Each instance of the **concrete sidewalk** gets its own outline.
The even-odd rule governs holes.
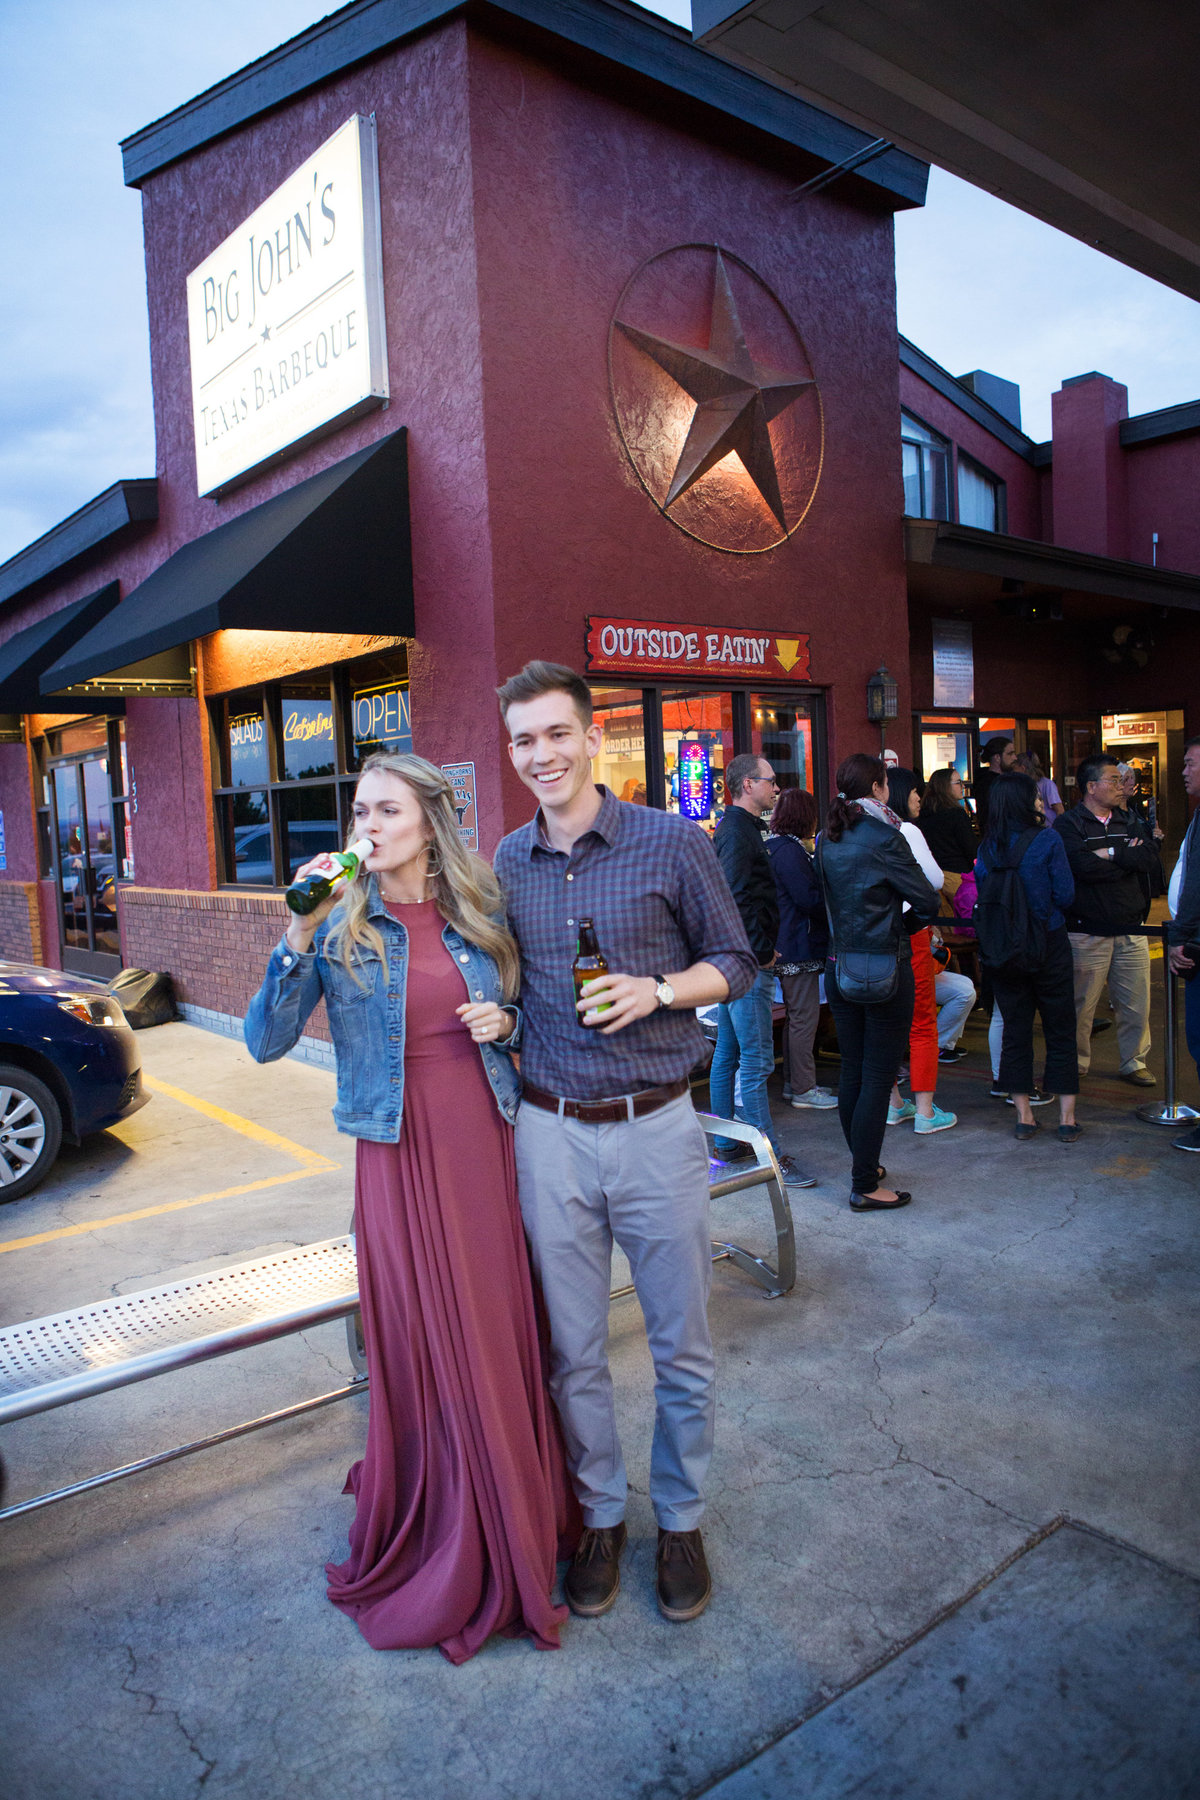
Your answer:
[[[364,1438],[365,1405],[357,1399],[0,1527],[3,1787],[6,1800],[171,1800],[191,1794],[297,1800],[326,1796],[600,1800],[694,1795],[739,1773],[729,1795],[998,1793],[1031,1797],[1121,1791],[1086,1774],[1094,1717],[1079,1699],[1142,1683],[1142,1698],[1108,1720],[1105,1755],[1150,1777],[1130,1793],[1181,1793],[1171,1770],[1197,1766],[1194,1695],[1181,1727],[1175,1620],[1192,1609],[1200,1561],[1194,1440],[1197,1159],[1171,1149],[1172,1131],[1136,1122],[1137,1093],[1115,1081],[1115,1032],[1099,1038],[1077,1146],[1012,1140],[1012,1110],[989,1098],[983,1030],[970,1027],[970,1058],[946,1071],[939,1095],[961,1124],[928,1140],[889,1129],[884,1158],[917,1200],[894,1218],[847,1211],[848,1159],[834,1115],[777,1110],[786,1147],[823,1173],[820,1188],[793,1193],[801,1276],[791,1297],[772,1302],[725,1264],[715,1274],[712,1317],[719,1358],[719,1417],[706,1535],[718,1590],[709,1612],[691,1627],[668,1627],[652,1600],[654,1525],[646,1497],[652,1376],[636,1303],[613,1306],[612,1352],[633,1491],[622,1599],[605,1620],[569,1624],[557,1655],[499,1641],[460,1670],[433,1652],[376,1654],[324,1599],[322,1563],[344,1554],[351,1507],[339,1490]],[[170,1088],[124,1126],[67,1157],[43,1190],[0,1212],[0,1316],[6,1322],[347,1228],[352,1196],[353,1147],[331,1129],[332,1077],[292,1061],[260,1070],[237,1045],[178,1024],[141,1036],[148,1072]],[[349,1366],[339,1326],[10,1426],[3,1442],[15,1498],[329,1388]],[[964,1763],[957,1723],[927,1698],[962,1675],[1008,1760]],[[716,1226],[769,1251],[767,1211],[753,1194],[722,1205]],[[1067,1517],[1112,1559],[1073,1549],[1043,1575],[1046,1528]],[[973,1595],[991,1592],[1023,1623],[997,1642]],[[1146,1592],[1153,1604],[1149,1647],[1115,1626]],[[296,1147],[291,1151],[244,1135],[236,1119],[255,1120]],[[1164,1639],[1162,1681],[1143,1680],[1156,1633]],[[1042,1709],[1033,1736],[1025,1630]],[[1053,1713],[1053,1757],[1038,1742]]]

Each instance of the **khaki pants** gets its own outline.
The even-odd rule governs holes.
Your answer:
[[[1090,1065],[1090,1037],[1095,1010],[1105,983],[1116,1015],[1121,1074],[1143,1069],[1149,1049],[1150,960],[1148,940],[1142,936],[1122,935],[1112,937],[1070,932],[1074,969],[1074,993],[1077,1023],[1077,1046],[1080,1075],[1087,1073]]]
[[[627,1486],[608,1359],[610,1267],[614,1238],[625,1252],[644,1317],[655,1371],[656,1418],[650,1459],[649,1492],[659,1527],[684,1533],[700,1525],[715,1416],[714,1363],[707,1314],[711,1275],[708,1150],[689,1096],[685,1095],[652,1113],[625,1123],[588,1124],[522,1104],[515,1132],[519,1200],[535,1269],[540,1281],[551,1334],[550,1385],[560,1418],[574,1484],[587,1526],[612,1528],[624,1519]]]

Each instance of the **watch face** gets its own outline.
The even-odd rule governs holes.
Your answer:
[[[657,984],[655,991],[660,1004],[664,1008],[670,1007],[674,999],[674,991],[670,984],[665,981]]]

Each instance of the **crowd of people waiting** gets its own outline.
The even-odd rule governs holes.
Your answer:
[[[958,1118],[935,1099],[939,1065],[959,1061],[965,1021],[978,1002],[988,1011],[992,1096],[1013,1104],[1015,1138],[1028,1142],[1042,1129],[1034,1110],[1058,1102],[1057,1139],[1073,1144],[1083,1132],[1074,1114],[1081,1079],[1090,1069],[1092,1036],[1116,1023],[1120,1079],[1149,1090],[1150,948],[1143,929],[1153,900],[1168,890],[1158,850],[1163,834],[1139,798],[1137,772],[1107,753],[1089,756],[1076,771],[1077,802],[1069,809],[1036,758],[997,738],[983,748],[972,816],[956,769],[938,769],[924,786],[912,772],[859,752],[837,768],[837,792],[820,835],[816,802],[806,790],[779,790],[769,761],[752,755],[736,757],[725,772],[730,802],[713,840],[761,967],[757,987],[744,999],[721,1007],[710,1084],[713,1111],[757,1125],[770,1138],[790,1186],[812,1186],[817,1180],[780,1149],[770,1114],[766,1082],[773,1070],[772,1005],[777,979],[784,1006],[783,1098],[796,1108],[837,1109],[853,1160],[850,1205],[857,1212],[907,1205],[912,1195],[886,1187],[880,1155],[886,1128],[911,1120],[918,1136],[950,1130]],[[1195,974],[1200,855],[1196,811],[1171,882],[1171,964],[1184,976]],[[822,976],[842,1058],[838,1092],[818,1082],[814,1056]],[[952,968],[938,923],[977,939],[982,987]],[[1186,1006],[1188,1046],[1200,1067],[1200,981],[1189,982]],[[1200,798],[1200,738],[1186,748],[1184,778],[1189,797]],[[1041,1021],[1046,1055],[1040,1084],[1034,1070],[1034,1017]],[[746,1145],[717,1141],[717,1156],[730,1161],[752,1154]],[[1180,1150],[1200,1150],[1200,1129],[1174,1140]],[[1106,988],[1115,1021],[1095,1016]],[[760,827],[770,806],[769,836]]]

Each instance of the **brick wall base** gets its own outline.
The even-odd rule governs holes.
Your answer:
[[[183,1015],[221,1030],[215,1019],[229,1019],[239,1025],[260,983],[271,951],[286,929],[289,914],[282,896],[271,895],[140,888],[134,886],[120,889],[123,954],[127,966],[167,972],[172,976]],[[330,1041],[323,1003],[306,1022],[305,1032],[311,1039]]]
[[[43,936],[37,882],[0,881],[0,955],[17,962],[38,964],[42,962]]]
[[[243,1019],[189,1003],[180,1003],[179,1010],[186,1022],[219,1035],[243,1041]],[[332,1071],[336,1070],[336,1059],[332,1044],[304,1034],[288,1054],[293,1058]]]

